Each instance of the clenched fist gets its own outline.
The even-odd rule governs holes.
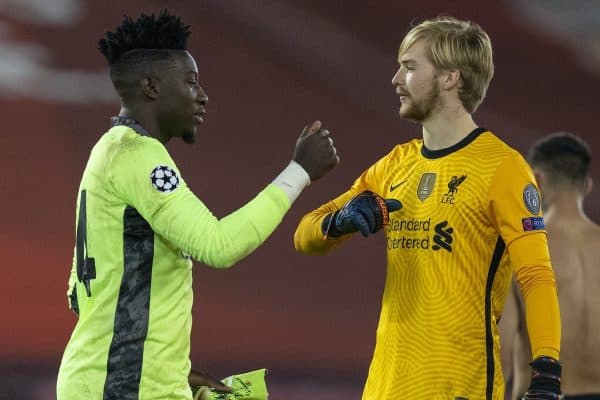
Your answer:
[[[297,140],[293,156],[293,160],[302,166],[310,176],[311,181],[319,179],[339,163],[339,159],[331,137],[329,131],[321,128],[321,121],[314,121],[311,125],[307,126],[300,135]]]

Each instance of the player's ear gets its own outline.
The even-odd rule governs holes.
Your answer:
[[[140,80],[140,84],[143,94],[151,99],[157,99],[159,95],[160,89],[159,80],[152,76],[146,76]]]
[[[588,175],[585,180],[584,183],[584,195],[588,196],[591,192],[593,187],[593,181],[592,177]]]
[[[443,78],[442,85],[444,89],[448,90],[453,88],[457,86],[460,87],[462,86],[462,82],[461,77],[460,70],[456,69],[457,70],[443,70]]]
[[[542,172],[538,170],[535,170],[533,171],[535,179],[537,183],[538,189],[543,192],[543,186],[544,176]]]

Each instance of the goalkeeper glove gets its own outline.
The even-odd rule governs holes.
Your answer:
[[[389,223],[389,213],[401,209],[403,204],[399,201],[394,199],[384,199],[380,196],[370,191],[364,191],[353,198],[349,201],[339,210],[326,216],[322,223],[321,229],[325,238],[336,238],[342,235],[360,231],[364,237],[377,232],[384,226]]]
[[[521,400],[562,400],[564,397],[561,392],[560,384],[561,376],[561,363],[550,357],[538,357],[531,363],[532,371],[530,385],[527,391],[521,398]]]

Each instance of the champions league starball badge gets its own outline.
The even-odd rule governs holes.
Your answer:
[[[538,215],[540,211],[540,197],[539,193],[537,189],[533,184],[529,183],[526,186],[523,193],[523,199],[525,204],[528,211],[534,215]]]
[[[179,185],[179,179],[175,171],[171,168],[167,166],[161,165],[154,168],[150,176],[150,179],[153,187],[157,190],[164,193],[169,193],[175,190]]]

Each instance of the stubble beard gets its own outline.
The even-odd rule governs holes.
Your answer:
[[[437,106],[438,106],[440,94],[440,88],[436,81],[434,80],[429,91],[421,101],[416,102],[410,98],[412,104],[405,106],[407,107],[403,110],[401,106],[400,113],[400,117],[417,122],[422,122],[429,118]]]

